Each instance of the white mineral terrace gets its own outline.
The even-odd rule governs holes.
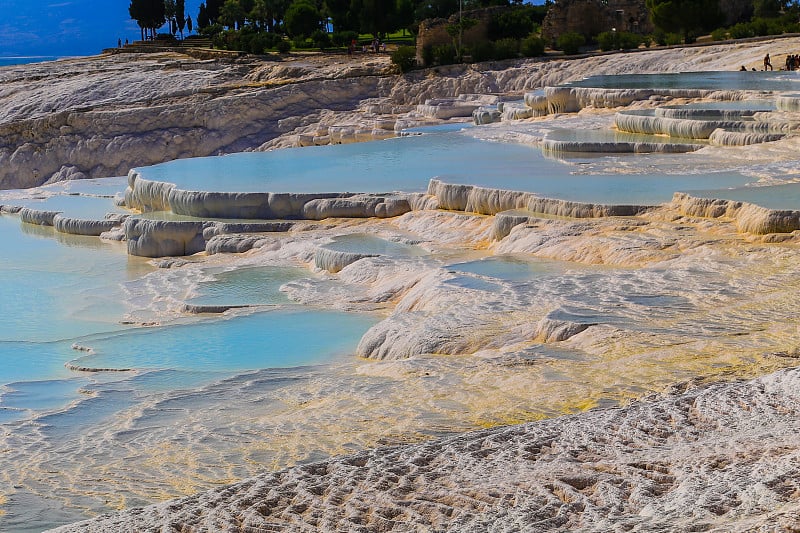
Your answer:
[[[325,364],[251,370],[195,386],[159,389],[134,399],[135,381],[156,378],[107,354],[94,364],[93,338],[74,346],[70,369],[98,380],[68,407],[0,426],[0,521],[22,529],[27,519],[55,525],[90,518],[57,531],[676,531],[783,531],[800,524],[798,387],[800,263],[798,99],[791,90],[747,88],[630,88],[563,86],[587,73],[608,74],[729,70],[800,49],[800,37],[754,43],[607,55],[579,60],[446,68],[400,76],[380,71],[386,65],[229,64],[166,59],[85,59],[88,81],[68,75],[74,64],[0,69],[0,184],[9,189],[0,196],[3,222],[19,218],[24,232],[71,246],[80,233],[98,246],[126,248],[129,269],[148,267],[148,274],[124,286],[132,308],[126,319],[145,328],[203,319],[233,322],[282,309],[268,298],[221,304],[184,297],[211,270],[233,273],[256,268],[280,269],[273,291],[296,307],[370,317],[354,352]],[[532,186],[500,187],[488,176],[466,183],[436,174],[402,188],[301,190],[216,190],[204,184],[148,178],[146,166],[177,158],[294,147],[300,152],[371,139],[383,143],[407,127],[471,121],[477,124],[461,134],[474,139],[551,153],[535,161],[552,180],[590,196],[546,195]],[[660,202],[602,201],[590,197],[606,176],[625,193],[680,183]],[[71,195],[61,179],[117,175],[114,192]],[[24,104],[12,92],[30,85]]]

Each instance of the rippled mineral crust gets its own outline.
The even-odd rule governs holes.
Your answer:
[[[684,195],[659,208],[626,206],[627,212],[602,212],[607,206],[534,198],[528,194],[441,184],[442,196],[409,196],[409,213],[393,218],[330,222],[331,232],[413,233],[429,246],[484,256],[511,254],[571,263],[570,272],[555,281],[523,283],[463,276],[424,259],[365,257],[343,266],[334,278],[298,280],[283,287],[293,302],[384,313],[386,318],[364,335],[359,355],[338,367],[304,368],[295,372],[259,371],[196,390],[168,393],[63,443],[40,438],[41,432],[0,435],[3,479],[29,493],[57,493],[63,506],[83,515],[198,494],[61,528],[65,531],[439,531],[676,531],[784,531],[798,525],[798,370],[780,371],[751,381],[692,386],[693,382],[756,376],[797,364],[796,302],[800,293],[795,233],[773,246],[774,231],[790,231],[796,215]],[[130,167],[180,157],[295,145],[299,135],[329,143],[337,130],[351,141],[362,129],[335,128],[339,120],[359,121],[374,110],[404,113],[427,100],[467,93],[517,91],[578,79],[585,74],[738,69],[740,64],[756,66],[765,52],[796,52],[800,40],[792,39],[602,56],[571,62],[518,61],[482,68],[455,66],[401,76],[374,76],[381,64],[370,68],[227,64],[166,58],[94,59],[85,76],[72,80],[73,64],[53,67],[65,84],[37,80],[36,72],[18,80],[6,70],[8,94],[28,84],[33,94],[19,110],[11,97],[0,99],[0,125],[10,131],[9,146],[0,146],[0,187],[27,186],[64,176],[125,174]],[[246,259],[316,265],[316,250],[330,237],[323,229],[239,235],[219,234],[203,224],[180,229],[147,222],[182,254],[206,246],[208,262],[227,252],[248,252]],[[579,119],[589,121],[631,98],[632,92],[569,91],[554,107],[591,106]],[[796,158],[796,140],[784,139],[780,148],[750,147],[724,152],[725,159],[746,164]],[[642,399],[628,407],[559,416],[632,398]],[[149,192],[155,202],[169,203],[169,191],[158,184]],[[542,215],[609,216],[602,219],[549,219]],[[462,433],[458,431],[549,418],[543,421]],[[668,386],[674,389],[661,397],[640,397]],[[21,168],[18,174],[2,173],[12,159]],[[156,242],[136,244],[163,255]],[[494,215],[434,211],[441,207]],[[143,228],[128,220],[134,240]],[[149,289],[167,293],[167,280]],[[376,446],[429,439],[409,445]],[[14,139],[27,141],[14,152]]]
[[[464,434],[416,445],[382,448],[261,475],[219,490],[59,528],[56,532],[156,531],[538,531],[791,531],[800,521],[800,508],[796,496],[800,474],[800,416],[800,371],[792,369],[745,382],[694,388],[615,409],[600,409],[569,417]]]

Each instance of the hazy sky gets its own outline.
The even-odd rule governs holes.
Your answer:
[[[116,46],[118,39],[139,40],[140,32],[136,23],[130,19],[128,12],[129,0],[0,0],[0,56],[19,56],[40,55],[57,56],[98,54],[104,48]],[[195,20],[201,0],[186,0],[186,13]]]
[[[136,23],[130,19],[128,12],[130,0],[0,0],[0,57],[41,55],[50,56],[91,55],[100,53],[102,49],[116,46],[118,39],[139,40],[140,31]],[[199,4],[202,0],[185,0],[186,14],[196,21]],[[533,4],[541,4],[544,0],[533,0]]]

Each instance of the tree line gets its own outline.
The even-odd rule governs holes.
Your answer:
[[[193,31],[192,17],[185,14],[185,0],[131,0],[129,7],[129,15],[140,27],[142,40],[154,39],[159,28],[168,23],[172,35],[179,33],[183,36],[184,30]]]
[[[227,29],[235,31],[245,29],[257,32],[281,33],[293,38],[299,36],[308,37],[316,31],[331,27],[338,32],[352,32],[382,37],[395,31],[404,30],[414,34],[420,22],[425,19],[450,16],[461,9],[468,10],[495,5],[514,6],[536,12],[539,16],[528,14],[532,24],[544,17],[546,6],[523,6],[523,0],[237,0],[207,0],[200,4],[196,19],[196,28],[201,32],[212,35]],[[131,18],[136,20],[142,31],[142,39],[155,38],[158,29],[168,23],[171,34],[182,33],[193,20],[185,15],[184,0],[131,0],[129,10]]]
[[[506,7],[493,16],[488,29],[488,43],[476,44],[468,51],[455,43],[429,52],[431,64],[461,61],[465,55],[490,59],[536,54],[542,49],[540,26],[549,8],[563,0],[546,0],[544,6],[534,6],[519,0],[207,0],[200,4],[195,23],[185,12],[184,0],[130,0],[129,13],[142,29],[142,38],[155,38],[158,30],[167,24],[170,35],[196,30],[212,39],[215,47],[246,51],[259,54],[271,50],[287,51],[292,47],[345,47],[365,34],[384,40],[387,35],[402,30],[411,44],[422,20],[449,17],[455,14],[492,6]],[[569,32],[546,44],[570,54],[575,53],[585,45],[594,43],[603,50],[634,48],[642,45],[691,43],[699,36],[710,33],[714,39],[737,38],[800,31],[800,0],[753,0],[747,3],[732,26],[724,27],[726,0],[644,0],[655,31],[649,35],[611,30],[593,36]],[[454,24],[446,29],[461,33]],[[602,2],[607,5],[609,0],[584,0]],[[458,24],[470,22],[467,18]]]

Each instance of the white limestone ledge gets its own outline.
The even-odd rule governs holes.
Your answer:
[[[517,210],[524,210],[543,214],[576,218],[594,218],[612,216],[636,216],[653,209],[654,206],[620,205],[610,205],[575,202],[564,200],[538,197],[535,193],[488,188],[470,185],[448,184],[433,178],[429,183],[428,194],[436,198],[440,209],[470,212],[487,215],[495,215],[504,211]]]
[[[671,205],[675,209],[681,214],[694,217],[713,218],[727,218],[733,220],[740,232],[762,235],[777,233],[789,233],[800,229],[800,210],[778,210],[770,209],[746,202],[720,199],[700,198],[679,192],[674,194]]]
[[[568,141],[550,138],[546,135],[541,144],[542,150],[552,154],[569,153],[687,153],[701,149],[704,145],[692,143],[643,142],[635,141]]]
[[[614,124],[617,129],[624,132],[654,135],[666,135],[673,137],[691,139],[709,139],[713,131],[719,128],[735,130],[743,127],[742,122],[737,120],[702,120],[680,119],[646,115],[632,112],[620,112],[615,114]]]
[[[67,217],[62,214],[58,214],[53,219],[53,225],[56,231],[68,234],[90,236],[98,236],[120,226],[130,215],[107,214],[103,220],[96,220]]]
[[[19,215],[22,222],[35,225],[46,226],[54,226],[54,218],[62,212],[56,211],[39,210],[25,207],[19,211]]]
[[[569,87],[545,87],[545,96],[549,114],[577,112],[584,108],[590,107],[599,108],[610,108],[627,106],[634,102],[656,98],[705,98],[711,96],[715,91],[694,89],[620,89]],[[541,107],[541,101],[536,95],[526,96],[526,102],[536,103],[537,108]]]
[[[0,214],[18,214],[23,208],[22,206],[10,205],[0,205]]]
[[[347,266],[361,259],[372,257],[377,257],[377,254],[373,254],[341,251],[333,250],[323,247],[319,247],[315,253],[314,260],[316,268],[327,271],[331,273],[337,273]]]
[[[423,116],[432,119],[445,120],[460,117],[471,117],[474,111],[482,106],[495,105],[503,101],[503,97],[497,95],[481,94],[463,94],[452,98],[434,98],[425,100],[425,102],[416,106],[416,111]]]
[[[320,220],[333,217],[359,218],[372,217],[384,218],[398,216],[411,210],[410,199],[402,194],[311,193],[229,192],[207,192],[182,190],[170,183],[147,180],[141,177],[135,169],[128,174],[128,186],[125,192],[125,204],[130,208],[144,212],[155,211],[169,211],[176,214],[201,218],[270,219],[299,219]]]
[[[782,133],[765,133],[746,131],[733,131],[725,130],[720,128],[713,131],[709,138],[710,142],[715,145],[726,146],[743,146],[775,141],[785,138],[787,136]]]
[[[130,255],[149,257],[185,256],[205,251],[210,254],[223,253],[240,253],[251,249],[265,240],[264,233],[287,232],[294,228],[294,223],[285,221],[275,221],[234,223],[211,221],[171,221],[140,219],[127,219],[123,227],[124,235]]]
[[[102,220],[92,219],[86,219],[66,216],[60,211],[37,210],[32,208],[15,207],[5,212],[19,214],[21,222],[35,225],[50,226],[60,233],[89,236],[98,236],[120,226],[129,215],[113,213],[106,214]]]
[[[145,257],[158,257],[191,255],[205,250],[206,242],[203,236],[203,231],[209,223],[200,221],[161,221],[129,218],[123,226],[129,255]]]
[[[776,106],[778,110],[783,111],[796,112],[800,111],[800,94],[785,94],[783,95],[779,95],[776,99]]]

